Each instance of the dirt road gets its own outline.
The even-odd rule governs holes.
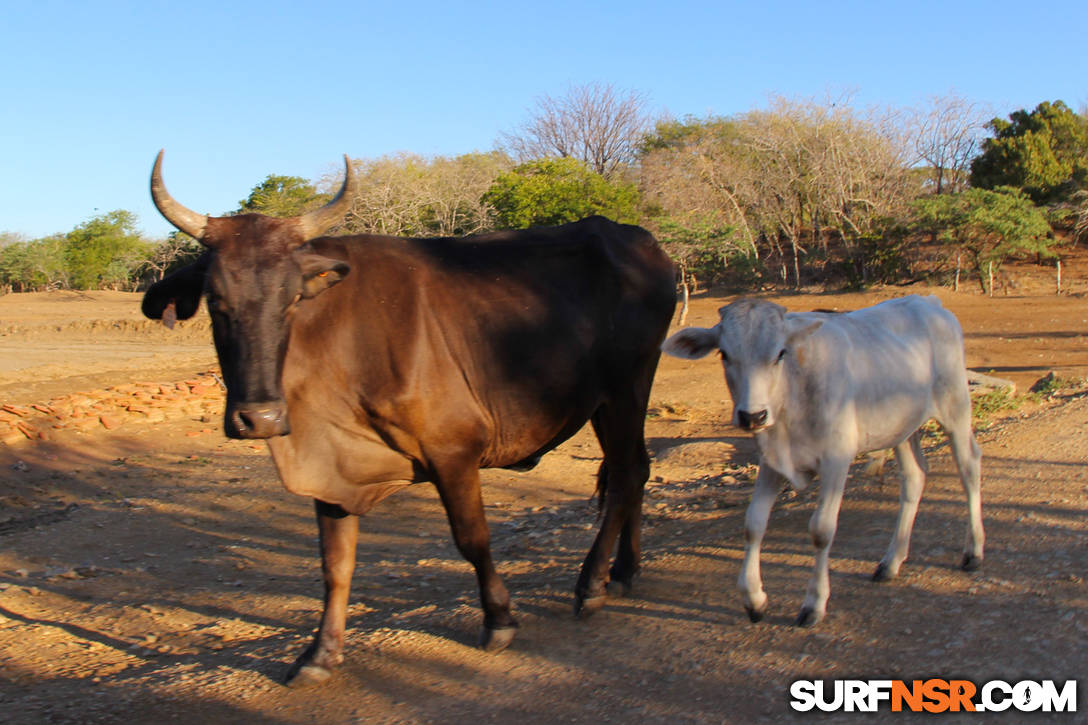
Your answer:
[[[600,449],[585,430],[528,473],[485,472],[485,496],[496,556],[522,626],[512,649],[492,657],[473,649],[480,618],[472,572],[453,547],[434,488],[421,484],[391,498],[364,520],[350,613],[346,663],[321,689],[287,690],[277,680],[311,635],[320,607],[320,575],[310,503],[282,490],[262,444],[224,440],[214,415],[194,409],[153,422],[132,414],[120,427],[51,428],[50,440],[0,446],[0,716],[6,722],[306,722],[509,723],[602,722],[739,723],[811,720],[789,710],[789,683],[799,678],[1079,679],[1083,699],[1088,630],[1088,397],[1074,392],[1024,407],[982,433],[987,557],[980,572],[958,571],[966,511],[950,457],[940,446],[930,452],[931,474],[902,578],[879,586],[868,579],[890,535],[897,504],[897,477],[851,479],[832,556],[832,597],[827,618],[812,630],[791,627],[813,563],[807,530],[812,495],[782,496],[773,514],[762,560],[771,613],[758,625],[749,624],[734,588],[743,548],[742,523],[754,462],[750,441],[728,426],[728,397],[715,361],[664,361],[646,428],[655,462],[647,492],[644,567],[633,597],[614,601],[587,622],[571,618],[571,589],[595,525],[591,493]],[[205,325],[167,334],[132,315],[137,296],[55,301],[66,320],[52,312],[16,318],[0,297],[0,403],[23,405],[121,383],[182,380],[214,364]],[[968,364],[1014,379],[1023,390],[1051,368],[1067,377],[1088,375],[1088,303],[1082,298],[993,299],[939,292],[967,329]],[[858,307],[897,292],[779,298],[794,309]],[[689,323],[711,324],[722,299],[698,298]],[[34,346],[55,345],[45,364],[27,364]]]

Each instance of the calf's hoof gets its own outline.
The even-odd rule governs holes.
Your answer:
[[[961,565],[961,569],[965,571],[976,571],[982,564],[983,559],[981,556],[977,556],[968,553],[964,555]]]
[[[291,666],[284,677],[284,684],[293,688],[304,687],[321,683],[329,679],[335,667],[343,662],[343,656],[340,652],[323,649],[315,641],[301,654]]]
[[[824,612],[818,612],[812,608],[807,606],[802,608],[795,623],[796,626],[803,627],[808,627],[813,626],[819,622],[824,616]]]
[[[896,576],[885,563],[881,562],[872,575],[872,581],[877,582],[885,582],[890,581],[896,577]]]
[[[762,621],[765,615],[765,610],[757,610],[749,606],[745,606],[745,610],[749,618],[750,622],[755,623]]]
[[[603,607],[607,600],[607,595],[605,593],[589,596],[575,595],[574,614],[576,618],[585,619],[591,616]]]
[[[304,663],[297,660],[288,671],[284,678],[284,685],[293,688],[303,688],[323,683],[331,677],[332,673],[331,669],[311,663]]]
[[[485,626],[481,631],[478,643],[478,647],[484,651],[490,653],[498,653],[505,649],[511,644],[515,637],[517,630],[517,625],[499,628],[490,628]]]

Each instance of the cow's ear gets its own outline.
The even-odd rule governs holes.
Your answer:
[[[167,312],[167,316],[173,314],[178,319],[188,319],[196,313],[203,292],[206,274],[212,253],[206,250],[195,262],[180,269],[151,286],[145,293],[141,307],[143,314],[150,319],[164,319],[164,312],[173,305],[172,312]]]
[[[301,295],[307,299],[314,297],[330,287],[340,282],[350,271],[350,266],[346,261],[307,251],[298,251],[295,255],[301,271],[302,279]]]
[[[663,343],[662,349],[666,354],[685,359],[700,359],[719,347],[719,335],[718,326],[711,328],[702,328],[694,327],[684,329],[674,334]]]

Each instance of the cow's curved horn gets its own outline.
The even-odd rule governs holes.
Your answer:
[[[336,196],[326,205],[313,211],[306,213],[299,217],[304,237],[310,239],[319,236],[332,226],[341,221],[351,207],[355,194],[355,180],[349,157],[345,153],[344,157],[345,169],[345,177],[343,185]]]
[[[167,220],[181,231],[199,240],[202,238],[208,221],[208,216],[197,213],[181,205],[168,193],[162,180],[161,169],[163,150],[159,151],[153,167],[150,184],[151,195],[156,207]]]

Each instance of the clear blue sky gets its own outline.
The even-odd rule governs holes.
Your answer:
[[[950,92],[990,106],[999,115],[1059,98],[1077,110],[1088,103],[1088,0],[1056,0],[1037,3],[961,0],[896,2],[666,1],[435,2],[187,0],[83,1],[31,0],[4,4],[0,28],[0,230],[36,237],[66,231],[96,214],[120,208],[136,212],[147,235],[162,236],[170,229],[150,204],[146,185],[154,154],[164,147],[166,183],[176,198],[197,211],[219,214],[230,210],[270,173],[316,178],[338,165],[341,154],[372,158],[397,151],[450,155],[492,148],[500,132],[514,130],[542,94],[561,96],[571,84],[600,82],[645,94],[653,111],[679,116],[731,115],[766,105],[769,96],[817,97],[851,91],[856,105],[911,106]]]

